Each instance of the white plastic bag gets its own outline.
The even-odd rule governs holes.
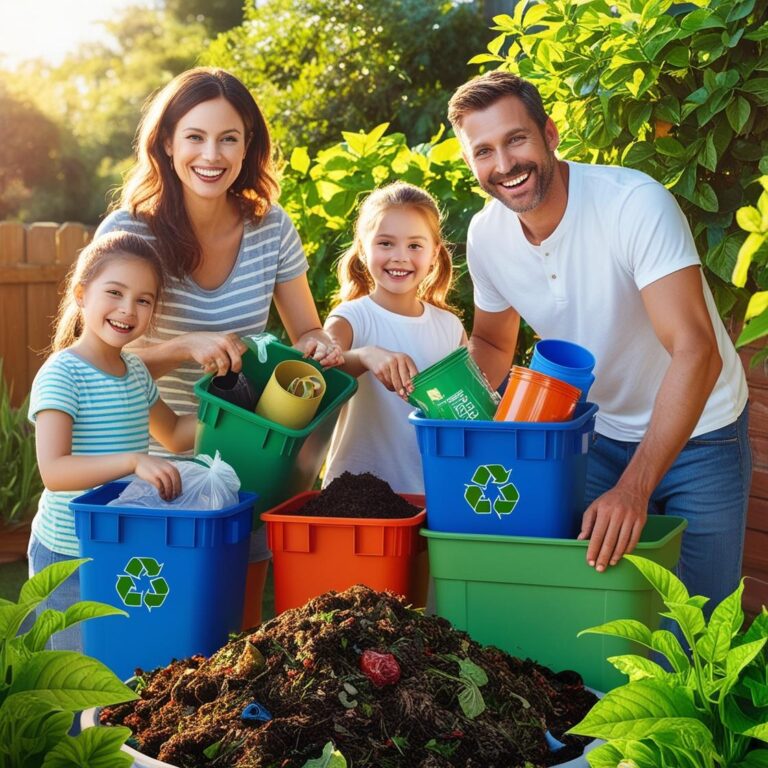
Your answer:
[[[170,508],[192,510],[218,510],[237,504],[239,500],[240,481],[232,467],[221,459],[217,450],[214,458],[204,454],[199,454],[192,460],[179,461],[177,465],[181,477],[182,491],[180,495],[171,501],[162,500],[156,487],[145,480],[137,478],[130,482],[119,496],[107,504],[117,506],[155,508]]]

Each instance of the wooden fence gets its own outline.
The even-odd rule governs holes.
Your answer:
[[[14,401],[17,405],[29,391],[33,379],[45,356],[44,351],[50,343],[53,319],[57,309],[62,281],[79,250],[90,240],[93,230],[80,224],[37,223],[26,226],[15,222],[0,222],[0,356],[4,361],[4,376],[13,385]],[[749,368],[748,363],[753,350],[745,350],[742,355],[749,383],[751,410],[750,438],[753,450],[754,466],[744,558],[744,574],[748,577],[745,601],[749,610],[754,613],[763,605],[768,605],[768,376],[765,367]]]
[[[57,310],[62,282],[78,252],[91,238],[93,229],[78,223],[35,223],[27,226],[17,222],[0,222],[0,357],[4,361],[3,370],[7,382],[13,386],[13,404],[21,402],[30,389],[34,376],[45,358],[45,350],[51,342],[52,322]]]

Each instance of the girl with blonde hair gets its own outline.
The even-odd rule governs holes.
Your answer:
[[[406,400],[412,388],[411,379],[420,370],[430,366],[466,342],[464,328],[447,301],[452,279],[452,258],[441,233],[441,217],[436,202],[426,190],[399,181],[374,191],[361,205],[352,245],[341,257],[338,267],[340,303],[331,311],[324,328],[341,347],[344,357],[343,369],[359,378],[359,390],[342,410],[331,443],[324,480],[325,485],[345,471],[355,473],[370,472],[387,481],[397,493],[423,493],[421,462],[414,430],[406,419],[411,409]]]

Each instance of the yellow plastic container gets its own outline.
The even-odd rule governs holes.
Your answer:
[[[291,429],[300,430],[307,426],[313,418],[325,393],[326,385],[322,374],[313,366],[301,360],[286,360],[279,363],[274,369],[256,406],[255,413],[270,421]],[[293,382],[311,381],[320,383],[314,394],[309,397],[304,397],[289,390]]]

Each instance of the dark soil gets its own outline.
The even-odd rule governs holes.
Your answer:
[[[293,513],[298,515],[323,517],[396,519],[413,517],[421,511],[393,491],[387,482],[370,473],[354,474],[345,471],[312,499]]]
[[[145,754],[183,768],[301,768],[308,759],[320,757],[325,744],[332,740],[352,768],[541,768],[579,756],[586,740],[562,734],[585,715],[596,699],[573,672],[557,674],[532,662],[519,660],[491,647],[483,647],[439,617],[428,617],[407,607],[402,598],[358,585],[342,593],[329,592],[264,624],[258,631],[236,638],[210,658],[194,657],[142,676],[141,700],[104,709],[100,715],[102,724],[123,724],[133,729],[135,747]],[[400,681],[379,688],[361,671],[360,656],[370,650],[394,655],[400,668]],[[462,708],[466,695],[459,664],[482,670],[477,686],[486,709],[469,718]],[[246,707],[258,701],[273,717],[267,722],[245,722],[241,716]],[[547,747],[545,730],[568,745],[552,754]]]

